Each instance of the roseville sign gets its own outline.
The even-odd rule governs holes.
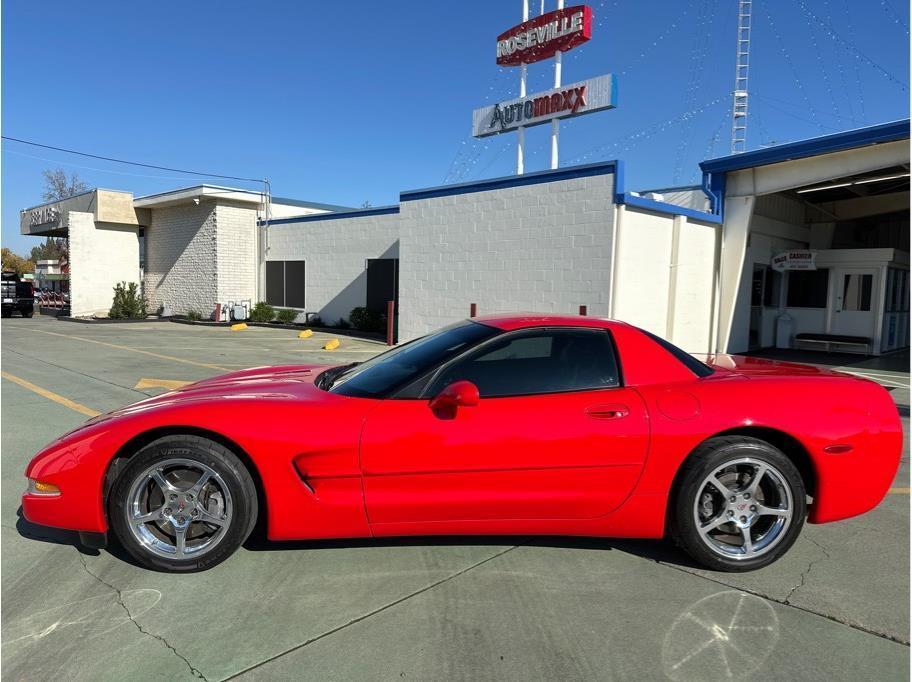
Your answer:
[[[483,137],[513,130],[522,127],[529,127],[552,121],[616,107],[616,91],[613,74],[605,75],[542,92],[477,109],[473,113],[473,137]]]
[[[497,64],[503,66],[515,66],[537,62],[553,57],[558,51],[567,51],[591,39],[592,23],[592,9],[581,5],[549,12],[515,26],[497,37]]]

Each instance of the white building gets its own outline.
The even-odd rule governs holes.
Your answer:
[[[909,120],[905,120],[706,161],[701,186],[634,193],[625,188],[623,162],[616,161],[403,192],[397,205],[359,210],[273,198],[267,221],[261,194],[206,185],[132,200],[129,194],[96,190],[88,203],[79,197],[23,211],[23,234],[70,234],[73,315],[105,312],[114,282],[142,280],[152,308],[166,303],[178,314],[194,310],[208,316],[219,302],[260,299],[334,322],[360,305],[383,311],[388,300],[397,300],[399,340],[406,340],[467,316],[473,303],[479,314],[502,311],[587,312],[626,320],[658,333],[690,351],[743,351],[784,342],[878,353],[909,346]],[[791,250],[797,259],[813,256],[817,270],[773,270],[773,258]],[[144,263],[140,272],[140,244],[144,242]]]

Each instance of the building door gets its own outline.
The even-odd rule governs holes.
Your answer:
[[[766,266],[762,264],[754,264],[751,291],[750,325],[749,328],[749,339],[748,350],[755,350],[761,348],[762,344],[763,300],[765,289],[765,276]]]
[[[874,338],[876,287],[876,269],[838,269],[835,274],[836,289],[830,333],[836,334]]]
[[[398,287],[399,259],[367,259],[367,283],[366,306],[369,310],[386,315],[388,302],[393,300],[395,313],[394,324],[394,341],[396,340],[398,327]]]

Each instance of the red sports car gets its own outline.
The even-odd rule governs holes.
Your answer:
[[[362,362],[339,366],[291,366],[254,368],[205,380],[90,420],[41,451],[27,467],[28,489],[22,499],[23,514],[34,523],[79,530],[85,543],[100,547],[109,532],[141,565],[167,571],[203,570],[222,562],[244,542],[259,519],[271,540],[447,534],[547,534],[674,539],[699,562],[716,570],[753,570],[777,560],[795,542],[807,515],[812,523],[835,521],[866,512],[878,504],[891,485],[899,463],[903,437],[897,410],[886,390],[871,381],[814,367],[727,356],[698,360],[654,335],[620,322],[584,317],[513,315],[466,320]]]

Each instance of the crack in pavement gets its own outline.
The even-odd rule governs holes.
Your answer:
[[[411,599],[465,574],[518,548],[525,545],[529,540],[526,540],[488,557],[469,566],[384,605],[333,628],[310,638],[301,643],[223,678],[222,682],[235,679],[264,665],[318,641]]]
[[[706,580],[715,584],[749,594],[783,606],[801,611],[839,624],[849,628],[855,630],[908,647],[910,646],[909,640],[887,633],[878,631],[850,621],[789,602],[762,592],[726,582],[722,580],[688,570],[686,568],[667,563],[659,559],[653,559],[654,562],[662,566]],[[823,559],[818,559],[814,564]]]
[[[807,539],[820,549],[825,556],[809,561],[807,568],[801,574],[799,583],[790,589],[782,603],[789,606],[793,606],[791,599],[795,592],[806,584],[807,578],[816,564],[831,557],[828,551],[822,545],[812,538],[808,537]]]
[[[208,682],[207,678],[199,670],[194,667],[187,658],[175,649],[164,637],[148,631],[143,628],[139,622],[135,620],[123,600],[121,590],[91,571],[85,558],[82,554],[78,554],[80,560],[86,573],[98,582],[113,591],[116,595],[118,605],[122,607],[131,623],[133,623],[139,632],[160,642],[176,656],[184,662],[193,676],[205,682]]]

